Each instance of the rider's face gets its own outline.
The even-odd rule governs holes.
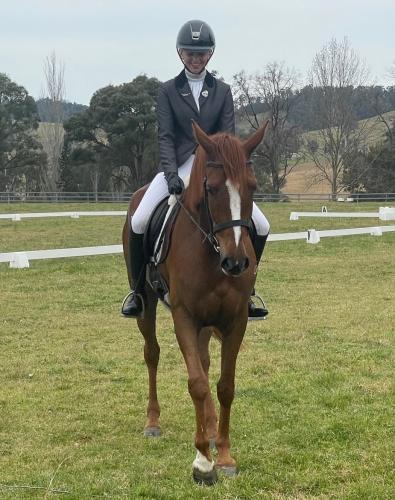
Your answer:
[[[186,67],[191,73],[198,74],[202,72],[207,64],[212,54],[212,51],[197,52],[189,50],[183,49],[180,52],[181,59]]]

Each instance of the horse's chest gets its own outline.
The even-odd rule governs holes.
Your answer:
[[[225,319],[229,319],[239,314],[246,302],[246,300],[244,296],[233,289],[225,286],[218,286],[210,290],[206,289],[201,291],[201,295],[193,300],[189,305],[193,309],[196,316],[204,323],[208,325],[214,325],[219,321],[221,322]]]

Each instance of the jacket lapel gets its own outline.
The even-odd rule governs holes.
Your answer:
[[[179,93],[184,101],[194,110],[197,115],[199,114],[199,110],[198,110],[193,96],[187,79],[184,70],[176,77],[176,86]]]
[[[200,110],[201,110],[203,106],[204,106],[211,96],[214,86],[214,79],[212,75],[208,72],[206,72],[206,76],[203,85],[202,90],[199,97],[199,104]]]

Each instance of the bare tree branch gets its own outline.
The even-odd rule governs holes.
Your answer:
[[[321,127],[316,133],[317,137],[314,146],[307,144],[307,150],[317,169],[324,178],[331,184],[332,194],[334,196],[345,187],[343,182],[344,160],[354,153],[362,150],[367,147],[368,139],[372,132],[372,125],[368,121],[357,123],[352,107],[352,98],[355,88],[365,84],[368,77],[368,70],[364,62],[351,47],[348,41],[345,37],[341,42],[333,39],[318,52],[313,60],[311,71],[311,82],[315,91],[315,106],[317,117]]]
[[[269,178],[274,192],[279,193],[281,188],[285,185],[286,178],[289,174],[300,162],[302,157],[299,153],[300,137],[301,131],[290,122],[290,110],[295,101],[294,90],[297,84],[298,78],[296,72],[285,67],[283,63],[273,62],[267,65],[263,72],[248,77],[243,71],[234,76],[233,88],[236,99],[236,104],[251,128],[255,129],[259,127],[263,120],[270,119],[270,125],[263,144],[256,151],[255,156],[258,161],[258,168]],[[258,115],[258,108],[262,112]]]

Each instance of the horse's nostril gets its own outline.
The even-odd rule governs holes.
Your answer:
[[[249,260],[250,259],[246,258],[239,260],[235,260],[229,257],[224,257],[221,262],[221,266],[225,273],[230,274],[236,276],[240,274],[246,269],[248,268],[249,264]]]
[[[222,259],[221,264],[222,270],[223,268],[226,272],[230,272],[233,266],[233,264],[230,258],[226,257]]]

